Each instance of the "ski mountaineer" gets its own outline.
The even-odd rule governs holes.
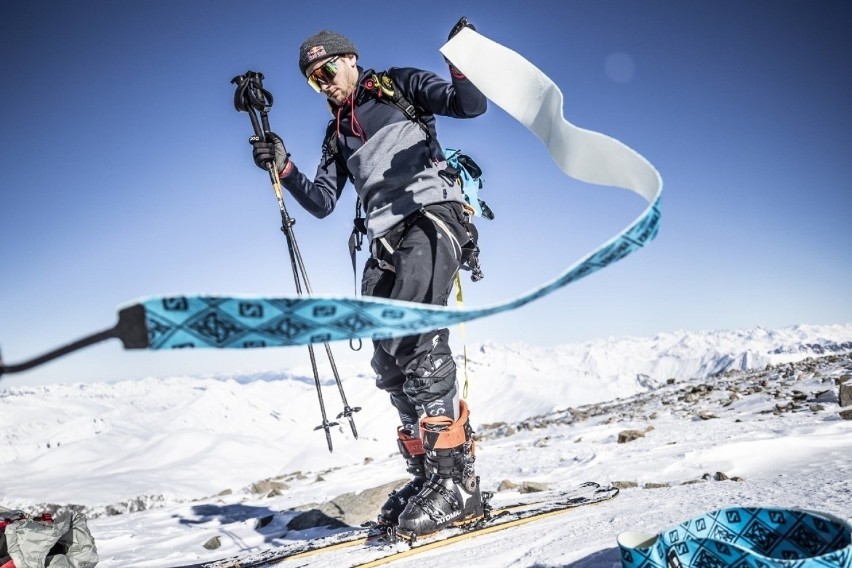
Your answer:
[[[477,117],[486,111],[487,99],[451,64],[449,82],[430,71],[411,68],[391,68],[384,73],[360,67],[356,45],[339,33],[323,30],[303,41],[299,51],[299,69],[311,87],[326,98],[333,117],[327,127],[321,160],[313,180],[301,172],[291,159],[280,136],[268,132],[267,142],[252,138],[254,162],[264,170],[273,163],[282,184],[303,208],[320,219],[331,213],[348,179],[352,181],[365,212],[366,234],[372,250],[362,276],[362,295],[445,306],[462,260],[463,248],[471,243],[463,195],[452,168],[448,168],[435,128],[435,115],[463,118]],[[412,478],[405,486],[389,495],[378,516],[379,524],[411,535],[423,535],[480,518],[483,514],[480,484],[474,470],[474,445],[466,402],[461,399],[446,328],[432,332],[393,339],[374,340],[372,363],[378,388],[387,391],[402,423],[397,429],[398,445]],[[467,25],[474,29],[463,17],[450,32],[450,38]]]

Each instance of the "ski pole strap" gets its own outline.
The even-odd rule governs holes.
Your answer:
[[[733,507],[715,511],[689,520],[675,527],[663,531],[656,536],[633,532],[622,533],[617,538],[623,568],[673,568],[731,566],[746,568],[852,568],[852,527],[848,522],[829,514],[799,509]]]
[[[441,52],[489,99],[503,109],[540,139],[556,164],[566,175],[591,184],[628,189],[643,197],[648,204],[645,210],[621,232],[567,268],[553,279],[521,295],[493,305],[475,308],[453,308],[374,298],[299,296],[273,298],[213,296],[158,297],[141,300],[131,306],[143,313],[134,332],[148,337],[145,348],[155,349],[185,347],[240,348],[297,345],[361,337],[380,339],[419,334],[520,308],[620,260],[649,243],[659,232],[662,179],[652,164],[634,150],[617,140],[601,133],[576,127],[563,117],[563,94],[550,78],[520,55],[468,28],[464,28],[441,48]]]

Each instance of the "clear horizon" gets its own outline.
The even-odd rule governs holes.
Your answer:
[[[293,295],[293,283],[277,206],[265,175],[251,162],[249,118],[233,109],[231,77],[250,69],[262,71],[275,100],[269,119],[304,172],[314,170],[328,113],[323,102],[300,78],[295,60],[299,43],[320,28],[332,28],[352,38],[364,67],[416,66],[447,74],[439,49],[457,18],[466,15],[483,34],[522,54],[554,80],[565,96],[564,116],[575,125],[608,134],[636,149],[658,168],[666,184],[660,235],[649,246],[617,264],[518,311],[466,325],[467,343],[524,341],[546,346],[616,336],[646,336],[661,332],[844,323],[852,321],[850,244],[852,200],[848,103],[852,10],[845,2],[674,3],[666,1],[573,1],[494,6],[486,2],[455,2],[426,13],[410,5],[375,12],[332,1],[319,10],[249,2],[237,3],[191,1],[178,3],[15,2],[2,7],[0,208],[0,347],[5,362],[14,364],[113,324],[117,306],[144,296],[195,293]],[[569,180],[556,169],[538,142],[493,104],[483,117],[467,122],[438,117],[440,142],[470,152],[485,170],[483,197],[497,213],[494,221],[480,220],[485,280],[475,284],[464,278],[465,305],[486,305],[512,297],[545,281],[622,229],[644,206],[636,196]],[[306,348],[187,353],[126,352],[115,341],[90,348],[28,373],[5,377],[1,386],[220,372],[248,372],[306,364]],[[315,292],[352,295],[354,287],[346,243],[355,206],[351,185],[329,219],[315,220],[289,198],[287,203]],[[336,357],[369,365],[369,348],[355,354],[342,342],[333,344]]]

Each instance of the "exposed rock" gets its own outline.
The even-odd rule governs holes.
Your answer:
[[[510,436],[517,433],[518,426],[510,425],[504,422],[498,422],[494,423],[481,425],[479,431],[490,431],[493,433],[492,437]]]
[[[702,476],[702,480],[707,481],[711,480],[718,481],[728,481],[726,480],[735,481],[743,481],[742,477],[734,476],[729,476],[722,472],[716,472],[715,474],[705,473]]]
[[[617,443],[621,444],[636,440],[645,436],[645,432],[638,430],[626,430],[619,433],[618,436]]]
[[[655,489],[671,487],[669,483],[660,483],[648,482],[643,485],[644,490],[645,489]]]
[[[346,493],[338,496],[326,503],[304,505],[294,510],[306,512],[294,518],[288,524],[288,529],[299,530],[319,526],[341,527],[346,526],[358,526],[367,521],[375,519],[381,507],[390,492],[403,486],[409,480],[403,479],[356,493]]]
[[[523,494],[530,493],[540,492],[544,491],[548,489],[548,484],[528,481],[523,481],[519,488],[519,492]]]
[[[518,484],[515,483],[505,478],[499,485],[497,490],[498,492],[512,490],[518,488]]]
[[[254,483],[249,487],[252,494],[264,494],[268,495],[274,491],[278,491],[277,495],[281,495],[280,491],[288,489],[287,484],[279,481],[274,481],[270,479],[266,479]]]
[[[610,483],[612,486],[617,488],[620,490],[638,487],[638,483],[634,481],[614,481]]]
[[[347,527],[348,525],[334,517],[330,516],[318,509],[312,509],[294,517],[287,523],[287,530],[305,530],[316,527],[343,528]]]
[[[821,391],[815,394],[811,401],[817,403],[838,403],[838,397],[837,393],[835,389],[828,389],[830,390]]]
[[[212,550],[218,549],[221,545],[221,540],[219,536],[216,536],[211,538],[206,542],[202,545],[205,549]]]
[[[575,409],[571,409],[571,413],[574,421],[583,421],[588,420],[589,416],[597,415],[601,413],[600,406],[594,405],[590,413],[586,411]]]
[[[841,407],[852,406],[852,382],[844,382],[839,387],[839,403]]]
[[[848,410],[846,410],[839,412],[839,415],[842,419],[847,420],[852,420],[852,409]]]

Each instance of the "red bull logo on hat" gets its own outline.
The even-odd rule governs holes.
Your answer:
[[[306,54],[306,58],[308,62],[312,62],[316,60],[326,56],[326,51],[324,46],[320,45],[321,46],[316,46],[309,49]]]

